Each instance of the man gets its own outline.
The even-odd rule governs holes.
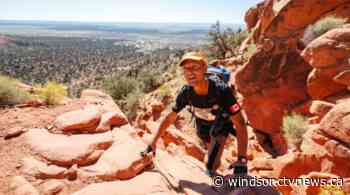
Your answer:
[[[191,107],[196,119],[197,134],[204,142],[209,143],[208,158],[206,165],[208,170],[208,174],[212,176],[216,174],[216,171],[220,164],[220,159],[222,155],[226,139],[229,133],[236,135],[238,142],[238,160],[233,166],[246,168],[246,161],[247,144],[248,140],[247,131],[244,120],[240,112],[240,107],[235,98],[232,89],[227,84],[217,77],[213,76],[210,77],[206,76],[207,68],[208,64],[207,59],[204,55],[198,52],[190,52],[183,56],[179,64],[183,72],[187,85],[183,86],[176,99],[176,103],[172,110],[161,123],[157,133],[148,149],[155,154],[157,141],[168,127],[175,122],[178,113],[187,105]],[[234,124],[237,130],[232,126]]]

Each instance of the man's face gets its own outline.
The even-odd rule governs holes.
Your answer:
[[[197,61],[191,60],[187,60],[183,63],[182,68],[182,69],[185,79],[189,85],[194,86],[205,79],[206,66]]]

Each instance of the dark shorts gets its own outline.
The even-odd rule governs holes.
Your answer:
[[[196,118],[196,124],[197,134],[204,142],[209,143],[210,143],[210,130],[213,124],[204,120]],[[222,133],[223,133],[224,136],[226,136],[229,134],[236,136],[236,131],[233,127],[233,123],[230,121],[229,121],[224,124]]]

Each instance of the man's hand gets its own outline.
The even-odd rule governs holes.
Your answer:
[[[145,156],[149,154],[151,151],[154,157],[155,156],[156,150],[156,144],[150,144],[152,145],[148,145],[146,149],[144,150],[146,151],[141,152],[141,156]]]
[[[177,113],[175,112],[170,112],[161,123],[159,127],[158,131],[152,142],[147,148],[144,152],[141,152],[141,155],[146,155],[152,151],[154,156],[155,156],[156,152],[156,145],[158,140],[164,132],[170,125],[174,123],[177,117]]]

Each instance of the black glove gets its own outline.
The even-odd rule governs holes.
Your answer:
[[[248,171],[247,166],[247,161],[246,157],[242,156],[239,156],[237,161],[230,166],[230,169],[234,169],[234,174],[247,174]]]
[[[237,174],[247,174],[248,170],[247,172],[247,165],[242,164],[240,165],[235,165],[234,168],[234,172],[235,176]]]
[[[150,146],[152,145],[148,145],[145,151],[143,151],[139,154],[141,154],[141,156],[145,156],[149,153],[153,151],[152,147]]]

